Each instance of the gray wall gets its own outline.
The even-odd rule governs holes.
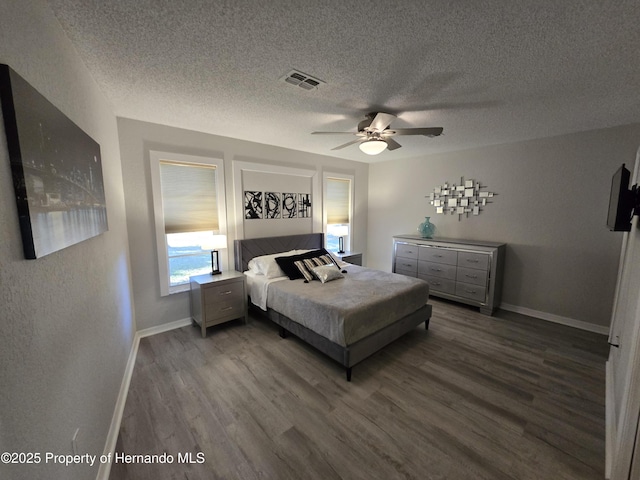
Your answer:
[[[508,245],[505,270],[504,303],[542,313],[602,326],[609,325],[619,259],[622,234],[609,232],[605,226],[612,174],[624,162],[633,165],[636,150],[640,142],[640,124],[627,126],[406,160],[372,164],[369,173],[369,267],[391,270],[393,234],[415,233],[418,224],[429,214],[437,228],[436,236],[504,242]],[[459,220],[457,215],[437,215],[427,197],[434,187],[446,181],[459,182],[461,176],[479,181],[498,194],[480,215]]]
[[[24,260],[3,122],[0,127],[0,289],[0,452],[45,452],[71,454],[71,438],[78,427],[78,453],[102,454],[135,330],[132,306],[124,197],[115,117],[44,0],[0,1],[0,62],[9,65],[100,144],[106,191],[109,232],[36,260]],[[38,465],[19,466],[0,464],[0,478],[55,478],[78,479],[95,478],[98,467],[77,466],[71,467],[47,465],[44,460]]]
[[[212,157],[224,159],[228,233],[229,246],[233,246],[235,235],[235,225],[242,223],[243,219],[237,218],[235,206],[233,170],[234,161],[257,163],[277,167],[316,169],[321,180],[323,171],[355,175],[355,203],[354,248],[363,251],[367,248],[367,228],[368,164],[349,161],[186,130],[128,119],[118,118],[118,124],[126,201],[136,318],[139,330],[186,318],[190,316],[188,291],[164,297],[160,297],[160,291],[150,175],[149,151],[154,150]],[[233,248],[220,252],[224,270],[233,268]],[[283,235],[296,232],[281,230],[277,232],[266,232],[264,236]],[[321,205],[321,199],[316,196],[313,200],[315,209]],[[245,232],[254,237],[258,232]],[[273,221],[279,225],[285,222]]]

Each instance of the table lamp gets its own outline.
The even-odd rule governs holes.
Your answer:
[[[212,275],[221,274],[219,258],[219,254],[218,250],[227,248],[227,239],[226,235],[212,235],[209,239],[201,244],[201,248],[204,250],[211,250]]]
[[[349,234],[349,227],[346,225],[343,225],[336,227],[333,229],[333,233],[335,236],[339,236],[339,250],[337,253],[341,254],[345,254],[344,247],[344,236],[345,236]]]

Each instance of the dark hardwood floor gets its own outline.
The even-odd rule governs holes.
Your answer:
[[[171,454],[173,463],[113,464],[110,479],[433,479],[473,480],[604,479],[604,430],[605,362],[608,350],[607,337],[499,310],[495,317],[484,316],[472,308],[432,299],[433,311],[430,329],[418,328],[353,368],[353,381],[347,383],[342,367],[291,336],[281,340],[275,326],[253,314],[247,326],[237,322],[211,328],[204,340],[196,327],[187,327],[142,339],[124,413],[117,450],[132,455]],[[204,463],[186,463],[177,455],[190,453],[194,462],[204,458]]]

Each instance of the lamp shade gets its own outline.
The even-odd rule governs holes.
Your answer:
[[[359,147],[362,152],[369,155],[376,155],[380,153],[386,149],[388,145],[385,141],[381,140],[373,139],[375,140],[370,140],[360,143]]]
[[[332,227],[331,233],[336,236],[345,236],[349,234],[349,227],[346,225],[340,225]]]
[[[201,250],[212,250],[227,249],[227,239],[226,235],[213,235],[201,243]]]

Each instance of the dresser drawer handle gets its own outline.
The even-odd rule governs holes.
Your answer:
[[[407,250],[406,253],[411,254],[415,253],[411,250]]]
[[[442,269],[436,268],[430,268],[431,271],[440,272],[442,272]]]
[[[433,281],[432,280],[431,285],[435,285],[438,286],[443,285],[439,282]]]
[[[227,307],[219,310],[222,312],[231,310],[235,307],[232,306]]]
[[[438,258],[442,258],[442,255],[440,255],[434,254],[433,257]]]
[[[479,263],[479,260],[473,259],[468,259],[465,261],[472,263]]]
[[[230,290],[228,291],[220,292],[219,294],[220,296],[227,295],[231,294],[233,292]]]
[[[404,263],[402,265],[407,267],[411,267],[413,266],[412,264]]]
[[[466,277],[474,279],[477,279],[478,277],[477,275],[473,275],[465,274]]]
[[[478,292],[474,290],[470,290],[466,289],[465,290],[466,293],[475,294]]]

